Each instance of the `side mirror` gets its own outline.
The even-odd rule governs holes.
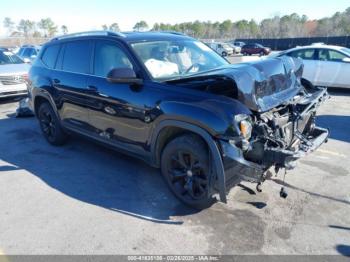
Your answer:
[[[342,60],[342,61],[346,63],[350,63],[350,57],[347,57]]]
[[[143,81],[143,80],[139,78],[138,79],[134,70],[130,68],[114,68],[109,72],[107,76],[107,80],[112,83],[131,84],[142,85]]]

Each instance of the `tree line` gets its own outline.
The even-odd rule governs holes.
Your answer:
[[[329,36],[339,36],[350,35],[350,7],[343,12],[338,12],[331,16],[317,20],[311,20],[305,15],[299,15],[295,13],[289,15],[279,16],[275,16],[271,18],[267,18],[258,23],[254,19],[250,20],[242,20],[234,22],[230,20],[226,20],[222,22],[200,21],[189,22],[173,24],[165,23],[156,23],[151,27],[143,20],[136,23],[133,28],[134,31],[145,31],[149,30],[156,31],[177,31],[197,38],[208,39],[263,38],[283,38],[306,37]],[[57,34],[66,34],[69,28],[64,24],[60,28],[49,18],[42,19],[38,22],[22,19],[17,25],[7,16],[2,23],[7,30],[9,36],[40,37],[51,37]],[[105,24],[101,26],[101,29],[119,32],[120,28],[117,22],[109,25]]]
[[[13,36],[36,37],[51,37],[57,34],[57,33],[66,34],[68,33],[68,27],[62,24],[60,28],[53,22],[51,18],[43,18],[38,22],[27,19],[21,19],[17,24],[9,17],[5,17],[3,21],[3,25],[7,30],[8,36]]]

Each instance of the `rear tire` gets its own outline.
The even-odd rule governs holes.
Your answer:
[[[171,190],[179,200],[188,205],[197,209],[203,209],[211,206],[217,200],[209,194],[210,178],[209,151],[205,143],[198,137],[194,135],[186,134],[174,139],[167,144],[161,156],[161,172],[168,185]]]
[[[228,56],[226,52],[222,52],[222,57],[224,57]]]
[[[51,144],[55,146],[59,146],[64,144],[65,143],[67,139],[67,135],[66,134],[61,126],[60,122],[51,106],[48,102],[45,102],[40,105],[38,112],[38,118],[42,132],[47,141]]]

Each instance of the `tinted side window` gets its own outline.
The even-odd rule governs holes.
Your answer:
[[[297,50],[289,53],[286,55],[291,56],[296,58],[300,58],[306,60],[314,60],[315,50],[316,49],[304,49],[302,50]]]
[[[65,49],[62,66],[62,69],[66,71],[78,73],[89,73],[90,66],[91,50],[91,45],[90,41],[77,41],[73,42],[70,42],[66,44],[65,45]]]
[[[50,68],[54,68],[56,61],[57,57],[60,47],[60,45],[51,45],[53,46],[48,46],[44,52],[43,56],[42,57],[42,62],[47,66]]]
[[[132,68],[132,65],[126,54],[124,52],[119,46],[112,42],[106,41],[98,41],[95,46],[94,74],[105,78],[110,71],[115,68]]]

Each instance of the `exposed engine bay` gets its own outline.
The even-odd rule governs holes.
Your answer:
[[[309,88],[304,88],[301,93],[295,96],[291,102],[263,113],[256,113],[254,116],[252,134],[250,141],[250,147],[246,150],[244,154],[247,160],[257,163],[267,168],[274,165],[278,168],[282,168],[291,169],[295,167],[295,160],[301,157],[302,152],[307,153],[314,150],[315,143],[314,138],[319,136],[323,133],[328,134],[325,129],[317,127],[315,123],[316,117],[316,109],[328,96],[326,89],[322,88],[311,87]]]

